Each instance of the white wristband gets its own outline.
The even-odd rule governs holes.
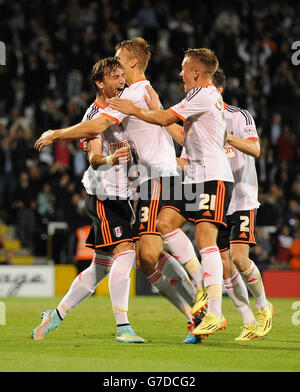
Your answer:
[[[112,155],[105,157],[105,161],[107,165],[112,166],[114,166],[113,159],[112,160]]]

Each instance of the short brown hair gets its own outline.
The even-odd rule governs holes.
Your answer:
[[[113,57],[106,57],[108,58],[101,59],[96,63],[94,65],[91,72],[90,76],[90,80],[95,90],[98,92],[98,88],[96,84],[96,81],[102,82],[104,79],[104,75],[109,75],[112,71],[118,67],[122,68],[121,65],[118,60]]]
[[[211,49],[205,48],[190,49],[185,52],[185,57],[188,57],[196,59],[204,64],[208,69],[209,73],[212,77],[218,68],[219,64],[219,63],[218,59],[215,54]]]
[[[226,81],[226,77],[224,71],[220,68],[219,67],[215,73],[214,72],[213,79],[213,84],[217,87],[221,86],[224,90],[225,89]]]
[[[151,57],[150,46],[147,41],[140,37],[137,37],[131,40],[125,40],[117,44],[115,48],[116,50],[124,48],[128,51],[131,56],[137,58],[140,70],[145,71],[148,65],[148,63]]]

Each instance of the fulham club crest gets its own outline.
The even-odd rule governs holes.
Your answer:
[[[122,236],[123,232],[122,228],[123,227],[119,226],[113,229],[114,231],[115,236],[118,238],[120,238]]]

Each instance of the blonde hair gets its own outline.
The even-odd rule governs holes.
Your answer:
[[[124,48],[128,51],[131,57],[135,57],[138,61],[138,66],[140,70],[145,71],[148,65],[148,63],[151,57],[150,46],[147,41],[140,37],[137,37],[131,40],[125,40],[117,44],[115,48],[116,50]]]
[[[215,53],[211,49],[205,48],[199,48],[195,49],[188,49],[185,53],[185,57],[189,57],[193,59],[195,59],[202,63],[206,66],[208,71],[207,71],[210,75],[212,77],[218,68],[219,64],[218,58],[216,57]]]

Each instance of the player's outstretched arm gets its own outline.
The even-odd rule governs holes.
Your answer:
[[[240,151],[257,159],[260,155],[260,145],[258,140],[256,139],[246,139],[240,138],[229,133],[227,135],[227,140],[228,144],[229,144],[236,148]]]
[[[118,98],[116,97],[107,100],[110,107],[123,113],[134,116],[142,120],[153,124],[165,126],[170,125],[177,122],[178,118],[171,111],[167,110],[146,110],[139,108],[133,104],[132,100]]]
[[[104,116],[100,116],[95,119],[87,121],[82,122],[70,127],[56,130],[49,130],[43,133],[39,139],[35,143],[34,148],[40,151],[45,147],[52,144],[55,140],[78,139],[86,137],[88,138],[92,138],[101,133],[105,131],[110,125],[114,124],[114,120]]]

